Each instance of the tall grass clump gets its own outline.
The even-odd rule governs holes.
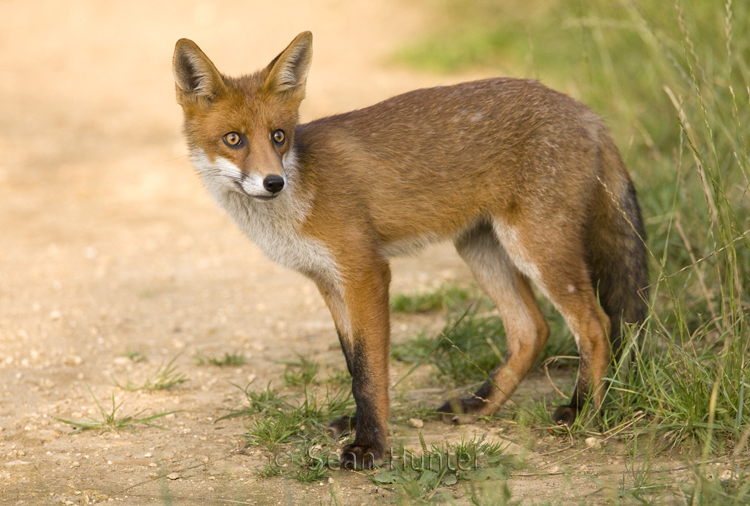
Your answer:
[[[643,345],[634,346],[634,366],[614,373],[606,408],[597,418],[607,430],[638,418],[640,427],[652,431],[663,448],[690,443],[703,453],[728,452],[739,457],[745,452],[750,430],[749,329],[750,291],[750,81],[750,3],[733,0],[679,0],[675,2],[550,0],[543,2],[472,0],[443,0],[443,18],[437,15],[435,32],[403,48],[395,56],[396,60],[421,69],[442,72],[477,72],[536,78],[583,101],[605,118],[634,180],[645,219],[651,267],[651,286],[644,292],[651,310],[641,334]]]
[[[677,2],[658,16],[634,3],[626,12],[636,24],[643,49],[641,60],[661,84],[661,92],[653,102],[668,100],[663,118],[670,127],[649,147],[649,137],[642,135],[631,167],[646,183],[639,191],[649,227],[649,249],[654,259],[654,280],[651,290],[652,311],[645,334],[645,352],[623,382],[614,382],[614,398],[619,404],[615,418],[618,422],[640,410],[648,415],[654,427],[671,443],[695,442],[707,452],[735,447],[750,426],[747,367],[750,336],[747,313],[750,303],[750,170],[747,145],[750,128],[750,89],[747,85],[750,50],[747,2],[736,6],[731,0],[723,3]],[[595,46],[604,59],[610,53],[614,68],[618,58],[603,37]],[[621,107],[637,118],[647,107]],[[644,177],[643,166],[651,168]],[[633,123],[647,124],[646,119]]]

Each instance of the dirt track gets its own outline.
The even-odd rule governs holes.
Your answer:
[[[260,3],[70,1],[58,2],[3,1],[0,10],[0,346],[0,503],[37,504],[112,500],[126,504],[162,504],[170,496],[177,504],[329,502],[332,489],[345,504],[365,503],[383,494],[360,473],[334,472],[334,486],[303,485],[284,479],[261,479],[254,468],[264,463],[263,455],[234,455],[242,443],[242,420],[213,423],[225,410],[243,404],[244,396],[231,383],[245,385],[253,376],[261,387],[282,375],[280,360],[294,359],[296,351],[337,368],[344,367],[331,319],[312,283],[266,260],[209,200],[188,162],[180,131],[182,114],[175,102],[170,60],[174,43],[180,37],[194,38],[223,71],[235,75],[265,65],[302,29],[315,33],[315,53],[302,120],[366,105],[408,89],[447,81],[382,64],[387,54],[427,23],[415,4],[393,0]],[[448,246],[394,263],[394,291],[412,291],[445,281],[468,279],[468,272]],[[106,406],[114,393],[123,413],[180,411],[159,422],[170,429],[140,428],[137,433],[89,431],[76,435],[54,418],[101,417],[88,389]],[[559,499],[597,488],[583,478],[516,479],[513,497],[541,500]],[[176,363],[191,380],[166,393],[123,392],[111,379],[139,381],[180,352]],[[216,355],[242,351],[249,361],[233,369],[198,367],[192,357],[199,352]],[[484,427],[449,428],[435,422],[424,429],[428,440],[438,441]],[[404,317],[394,319],[394,339],[402,339],[431,321]],[[149,359],[136,364],[123,356],[134,350]],[[174,471],[176,480],[156,479]]]

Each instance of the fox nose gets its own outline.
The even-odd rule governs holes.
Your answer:
[[[268,175],[263,181],[263,185],[266,190],[272,193],[277,193],[283,189],[284,185],[284,180],[281,176],[275,175]]]

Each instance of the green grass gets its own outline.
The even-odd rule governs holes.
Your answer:
[[[578,438],[594,430],[616,432],[631,453],[647,457],[633,466],[616,493],[622,502],[693,504],[744,504],[750,501],[747,448],[750,425],[748,362],[750,358],[750,170],[750,3],[736,1],[679,0],[675,2],[550,0],[543,2],[472,0],[442,0],[434,14],[433,30],[398,51],[394,60],[428,72],[459,72],[481,68],[494,74],[536,78],[587,103],[605,119],[633,177],[645,219],[651,267],[650,312],[644,332],[643,346],[636,350],[634,365],[613,372],[606,406],[598,414],[587,410],[569,433]],[[439,336],[422,336],[392,349],[396,359],[433,362],[442,375],[460,383],[481,379],[473,371],[486,367],[481,357],[502,355],[502,328],[469,313],[457,328],[454,317]],[[692,469],[693,479],[680,485],[652,473],[653,458],[671,450],[680,450]],[[712,459],[731,462],[733,473],[728,481],[713,476],[705,463]],[[464,359],[440,357],[447,348]],[[553,339],[562,327],[551,324]],[[524,414],[532,417],[540,411],[535,407]],[[487,336],[495,336],[492,347],[486,341]],[[562,388],[569,396],[573,383]],[[562,348],[548,354],[568,353]]]
[[[354,403],[348,388],[333,389],[325,382],[318,382],[313,375],[307,382],[294,386],[294,392],[283,394],[269,386],[257,392],[250,384],[243,389],[247,400],[247,406],[232,411],[220,419],[239,417],[248,417],[245,436],[247,446],[261,447],[267,451],[268,462],[258,470],[262,477],[280,476],[306,483],[317,482],[329,476],[331,469],[339,469],[338,444],[327,431],[327,426],[333,419],[354,413]],[[459,483],[477,482],[492,479],[507,479],[513,460],[504,454],[505,446],[476,437],[471,440],[463,440],[458,443],[427,447],[420,433],[423,451],[415,454],[406,451],[398,441],[389,458],[369,475],[374,483],[411,500],[427,500]],[[308,370],[319,370],[307,360],[303,367]]]
[[[452,285],[442,285],[435,290],[410,294],[395,294],[391,299],[390,305],[393,312],[414,314],[447,309],[455,310],[460,306],[464,306],[473,300],[469,290]]]
[[[372,482],[394,493],[400,498],[419,503],[435,500],[451,500],[453,495],[449,493],[450,488],[462,482],[472,484],[489,480],[508,480],[514,461],[504,454],[505,447],[499,443],[485,441],[483,437],[464,440],[454,444],[449,443],[439,446],[432,445],[428,447],[420,431],[419,435],[422,452],[413,453],[406,450],[400,444],[394,451],[391,459],[385,462],[373,473],[369,475]]]
[[[214,356],[201,353],[196,354],[194,358],[196,364],[201,366],[210,365],[220,367],[229,367],[234,366],[234,367],[242,365],[246,363],[246,357],[240,352],[225,352],[223,356]]]
[[[110,411],[104,408],[90,389],[89,390],[100,413],[101,419],[91,418],[75,420],[59,418],[55,418],[59,421],[70,425],[74,427],[73,435],[86,430],[102,430],[104,431],[119,430],[126,428],[135,434],[134,425],[141,425],[163,429],[165,428],[158,425],[152,422],[158,419],[166,416],[175,412],[175,411],[160,413],[154,415],[141,417],[148,410],[142,410],[133,415],[121,415],[119,410],[124,402],[116,403],[114,393],[112,396],[112,407]]]
[[[313,383],[319,371],[319,364],[303,356],[298,355],[298,360],[285,362],[287,367],[283,375],[284,382],[287,387],[305,387]]]
[[[354,414],[354,402],[348,386],[335,388],[329,382],[320,382],[315,378],[320,365],[301,356],[298,362],[291,363],[292,368],[300,368],[305,373],[296,376],[300,381],[294,381],[292,393],[283,394],[271,388],[270,384],[263,390],[255,391],[251,383],[242,389],[246,396],[247,406],[233,410],[218,420],[237,417],[248,417],[245,436],[247,446],[257,446],[267,449],[268,463],[259,471],[262,476],[284,476],[304,483],[317,482],[328,476],[330,469],[335,467],[338,458],[337,443],[327,431],[328,424],[337,417]]]
[[[218,419],[219,420],[241,416],[250,416],[262,413],[282,410],[290,406],[289,396],[281,394],[271,388],[270,383],[263,391],[256,391],[252,389],[252,382],[244,388],[235,385],[243,391],[246,397],[247,402],[247,406],[237,410],[233,410],[228,414]]]
[[[145,354],[139,351],[132,350],[128,350],[124,355],[125,357],[129,359],[133,362],[135,363],[139,363],[145,361],[147,358]]]
[[[115,384],[122,389],[127,391],[142,390],[154,391],[161,390],[169,390],[189,380],[185,374],[178,371],[178,367],[174,363],[179,356],[179,354],[166,363],[162,362],[155,372],[146,378],[143,383],[133,383],[128,379],[123,385],[113,377],[112,378]]]

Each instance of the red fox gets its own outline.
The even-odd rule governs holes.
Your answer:
[[[602,121],[586,106],[533,80],[490,79],[408,92],[366,108],[299,124],[297,117],[312,59],[312,34],[304,31],[261,71],[237,78],[223,76],[192,40],[178,40],[173,60],[177,99],[184,112],[184,129],[192,161],[211,195],[236,223],[270,258],[313,279],[332,314],[351,379],[357,414],[331,422],[334,434],[354,430],[354,441],[342,450],[341,463],[344,468],[369,468],[384,455],[389,415],[389,257],[412,252],[434,241],[452,240],[457,250],[500,313],[507,333],[507,358],[472,397],[451,400],[438,409],[446,417],[493,414],[507,400],[536,361],[550,333],[532,290],[532,284],[555,305],[573,333],[581,357],[576,386],[570,404],[558,407],[552,419],[570,425],[588,399],[596,409],[603,400],[603,380],[613,355],[620,353],[623,324],[640,324],[646,317],[646,303],[638,293],[648,282],[642,220],[633,184]]]

